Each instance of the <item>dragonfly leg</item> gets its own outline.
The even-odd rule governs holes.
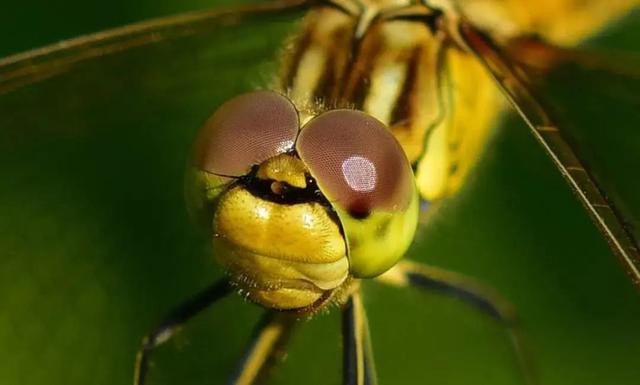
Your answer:
[[[211,285],[205,289],[178,306],[167,314],[163,319],[148,335],[144,337],[136,358],[134,377],[134,385],[144,385],[149,363],[150,355],[155,348],[170,339],[180,327],[182,325],[217,301],[231,292],[232,288],[227,280],[221,280]]]
[[[479,283],[471,278],[455,272],[409,261],[401,261],[388,272],[377,278],[378,281],[397,287],[413,287],[424,290],[440,292],[458,298],[493,318],[508,330],[510,339],[520,367],[525,380],[528,385],[538,384],[538,380],[519,325],[518,318],[511,304],[494,290]]]
[[[290,336],[296,322],[295,314],[275,311],[267,311],[254,330],[250,343],[233,373],[226,384],[231,385],[249,385],[259,380],[265,379],[269,371],[278,360]]]
[[[377,380],[370,338],[368,323],[364,307],[362,301],[360,291],[356,291],[350,297],[344,307],[342,312],[343,356],[343,381],[344,385],[377,385]]]

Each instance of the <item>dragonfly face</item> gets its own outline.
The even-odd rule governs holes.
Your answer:
[[[297,110],[287,98],[273,92],[257,92],[237,97],[223,105],[206,124],[196,146],[193,166],[188,182],[189,197],[196,217],[200,217],[214,235],[216,254],[241,290],[252,300],[269,308],[314,310],[324,305],[351,282],[347,278],[376,276],[389,269],[403,256],[412,240],[417,222],[417,194],[409,164],[400,146],[382,123],[360,112],[349,110],[336,110],[322,113],[300,128]]]
[[[350,278],[372,278],[390,269],[405,253],[413,239],[418,217],[418,197],[409,163],[417,165],[424,199],[434,200],[451,193],[474,161],[497,107],[488,96],[482,100],[484,113],[466,108],[466,114],[474,114],[474,124],[458,139],[451,139],[461,114],[447,114],[447,98],[470,98],[491,83],[483,73],[477,71],[473,90],[459,85],[450,97],[440,91],[449,87],[444,67],[450,60],[460,66],[456,74],[477,70],[477,65],[460,54],[460,48],[450,38],[448,44],[443,26],[447,23],[441,10],[402,2],[375,2],[360,9],[355,2],[334,3],[337,8],[322,7],[307,16],[301,34],[283,60],[285,64],[279,87],[290,99],[267,93],[246,94],[227,103],[210,119],[200,136],[188,185],[190,201],[199,219],[210,229],[219,260],[239,287],[252,300],[272,309],[316,309],[335,297],[340,303],[345,299],[338,294],[350,285]],[[449,145],[458,140],[462,151],[449,151]],[[420,16],[421,22],[406,19]]]

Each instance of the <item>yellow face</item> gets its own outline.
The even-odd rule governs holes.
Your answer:
[[[194,217],[211,232],[217,259],[227,270],[232,280],[248,298],[268,308],[283,309],[315,309],[330,301],[351,278],[375,277],[391,268],[403,255],[413,239],[418,219],[418,199],[410,166],[400,146],[382,123],[361,112],[349,110],[336,110],[322,113],[300,128],[297,110],[287,98],[272,92],[255,92],[234,98],[222,106],[205,125],[196,145],[193,163],[187,178],[187,198]]]

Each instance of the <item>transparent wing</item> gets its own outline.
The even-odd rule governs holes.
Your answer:
[[[459,194],[451,198],[416,241],[407,258],[463,272],[494,286],[512,302],[521,316],[525,334],[530,338],[534,363],[542,384],[585,383],[636,383],[640,377],[640,368],[630,359],[638,354],[640,345],[626,342],[640,340],[640,296],[604,240],[548,157],[536,142],[520,115],[506,115],[483,157]],[[578,72],[574,65],[532,78],[528,72],[526,86],[545,98],[542,102],[567,138],[588,169],[628,221],[627,229],[636,232],[640,210],[640,196],[636,170],[640,169],[640,146],[637,84],[629,75],[582,67]],[[467,346],[480,344],[450,330],[454,320],[466,320],[459,330],[467,333],[471,325],[479,325],[480,321],[467,314],[448,313],[447,306],[431,302],[409,317],[403,306],[390,333],[398,343],[390,352],[379,347],[381,343],[375,340],[377,362],[387,365],[401,351],[420,352],[414,357],[403,356],[393,361],[393,370],[379,366],[380,383],[394,382],[395,378],[384,373],[410,373],[417,378],[427,372],[432,382],[469,383],[471,378],[454,379],[458,370],[448,370],[446,376],[436,377],[439,366],[424,357],[437,357],[448,363],[459,360],[455,368],[469,368],[468,372],[481,373],[470,365],[476,364],[489,367],[485,353],[465,351]],[[606,41],[594,41],[592,47],[637,51],[638,18],[614,34],[608,31]],[[368,306],[373,337],[384,334],[385,314],[393,312],[392,301],[402,301],[401,294],[387,297],[386,307]],[[500,382],[506,384],[521,383],[522,378],[513,373],[511,378]],[[539,76],[548,75],[546,84],[538,83]],[[407,306],[416,306],[417,298],[409,298]],[[499,343],[497,338],[491,341],[492,348]],[[512,373],[503,368],[499,374]],[[420,325],[429,325],[423,332]]]
[[[185,213],[183,197],[183,171],[193,136],[214,109],[229,97],[265,84],[273,74],[283,39],[294,28],[298,13],[262,12],[244,8],[176,17],[89,36],[3,60],[0,66],[0,201],[0,293],[0,346],[0,382],[8,384],[131,384],[136,343],[169,307],[201,289],[217,275],[206,241],[198,238]],[[238,298],[221,305],[222,319],[203,317],[201,338],[191,338],[180,363],[157,356],[152,383],[205,383],[225,379],[249,336],[256,310]],[[223,340],[225,354],[218,355],[207,341]],[[220,370],[212,369],[210,358],[214,353]],[[198,322],[183,335],[199,330]]]
[[[632,228],[632,223],[630,217],[625,217],[620,209],[604,191],[601,182],[594,177],[592,172],[578,156],[567,139],[568,133],[560,130],[558,125],[553,121],[532,91],[528,79],[498,47],[494,45],[490,38],[480,32],[471,25],[463,22],[460,26],[460,32],[467,44],[491,73],[511,103],[530,128],[533,134],[546,151],[609,243],[612,249],[620,258],[634,283],[640,284],[640,253],[637,236]],[[610,128],[611,120],[604,120],[602,128]],[[631,152],[630,157],[638,157]]]
[[[306,6],[305,0],[279,0],[244,6],[239,6],[196,12],[131,24],[124,27],[88,35],[0,59],[0,95],[26,84],[32,83],[67,71],[85,61],[142,46],[181,38],[189,35],[213,33],[222,27],[250,23],[263,20],[270,15],[297,11]],[[254,37],[260,39],[259,35]]]

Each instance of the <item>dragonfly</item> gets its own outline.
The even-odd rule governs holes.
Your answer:
[[[283,66],[280,83],[271,87],[280,92],[246,94],[221,106],[201,135],[197,151],[197,172],[188,186],[196,187],[195,198],[190,194],[198,218],[211,222],[210,205],[218,205],[218,195],[232,185],[264,190],[273,205],[314,202],[330,213],[327,225],[337,226],[338,249],[348,249],[348,261],[340,255],[338,276],[317,285],[334,287],[306,290],[306,285],[287,287],[279,282],[262,286],[256,273],[277,274],[285,268],[265,269],[256,262],[250,267],[235,265],[231,258],[238,248],[218,240],[216,248],[227,247],[218,257],[231,273],[232,285],[225,279],[197,295],[173,312],[146,338],[138,358],[135,383],[143,383],[149,358],[148,353],[171,337],[178,327],[224,295],[238,288],[253,301],[276,311],[269,311],[254,333],[254,339],[232,380],[234,383],[249,383],[267,369],[270,357],[287,340],[289,329],[300,314],[312,313],[336,303],[343,309],[345,383],[375,383],[375,369],[358,279],[378,277],[379,282],[453,293],[508,326],[515,324],[510,306],[496,293],[457,273],[400,260],[413,238],[418,212],[418,192],[423,199],[434,204],[458,191],[469,170],[473,169],[489,127],[503,106],[499,98],[484,98],[473,115],[481,117],[460,146],[465,149],[459,154],[438,154],[438,135],[455,132],[456,120],[466,117],[452,118],[435,81],[446,81],[443,72],[448,67],[452,78],[475,71],[473,91],[491,89],[490,95],[504,95],[530,127],[610,242],[634,281],[637,280],[637,242],[616,210],[603,194],[530,89],[522,64],[516,62],[509,50],[531,44],[563,59],[571,54],[542,45],[538,39],[518,41],[523,46],[510,47],[498,38],[514,32],[492,30],[492,20],[467,20],[474,6],[482,9],[482,2],[471,2],[467,11],[462,1],[459,8],[445,2],[399,4],[362,4],[352,2],[307,3],[306,1],[263,4],[226,12],[190,15],[158,23],[143,24],[61,48],[44,49],[2,63],[3,73],[2,92],[14,92],[34,82],[54,77],[76,63],[163,39],[163,34],[193,33],[213,18],[233,16],[239,18],[312,8],[303,26],[302,37],[296,40]],[[354,119],[349,127],[365,127],[366,133],[353,132],[358,152],[380,147],[392,152],[379,167],[393,161],[397,167],[384,175],[392,175],[398,179],[388,183],[400,184],[374,202],[355,200],[354,205],[342,205],[339,190],[331,184],[332,175],[323,175],[325,158],[314,166],[314,150],[323,153],[333,148],[330,140],[336,133],[307,146],[311,134],[326,132],[332,119]],[[278,152],[247,163],[250,169],[238,172],[234,168],[247,159],[231,157],[231,166],[219,163],[227,159],[213,151],[210,159],[206,148],[217,144],[217,136],[224,129],[215,122],[251,117],[255,110],[246,106],[266,106],[291,119],[278,122],[275,129],[289,129],[279,133],[286,139],[277,143]],[[368,52],[386,36],[382,30],[388,26],[398,26],[400,30],[381,53],[392,55],[400,37],[409,37],[409,48],[399,47],[397,56],[411,52],[411,40],[420,36],[419,44],[413,45],[428,51],[418,59],[404,90],[397,71],[413,63],[406,58],[389,59],[392,64],[376,76],[371,71],[378,56]],[[334,48],[333,72],[321,72],[325,65],[314,63],[305,37],[315,43],[318,50]],[[591,32],[617,12],[614,6],[591,25],[576,26],[578,32],[557,38],[561,42],[575,43],[585,32]],[[395,218],[391,225],[362,226],[368,221],[377,219],[379,207],[402,207],[390,216]],[[359,253],[355,246],[376,243],[357,232],[388,230],[383,241]],[[517,355],[523,360],[524,376],[529,382],[535,382],[522,351],[517,329],[512,330]],[[431,105],[431,108],[411,109],[410,96],[422,90],[427,90],[419,106]],[[349,157],[360,169],[374,158]],[[342,20],[345,25],[334,30],[317,26]],[[262,148],[243,148],[238,154],[255,156]],[[229,237],[237,230],[221,230],[218,226],[214,232],[220,237]],[[296,170],[303,169],[302,184],[311,187],[296,187]],[[417,191],[410,182],[411,166],[417,173]],[[430,67],[433,75],[419,81],[417,76]],[[332,40],[322,33],[330,30],[343,39]],[[251,138],[243,137],[232,145],[243,147]],[[229,215],[238,215],[243,206],[230,207]],[[284,168],[288,175],[263,177]],[[459,157],[454,163],[442,164],[444,159]],[[382,86],[378,99],[369,95]],[[447,95],[452,105],[460,95]],[[440,55],[451,55],[444,66]],[[389,125],[395,140],[386,135]],[[273,233],[272,245],[281,238]],[[256,225],[241,224],[252,231]],[[244,209],[256,210],[255,203]],[[394,98],[406,97],[400,104]],[[271,224],[268,229],[281,231]],[[383,201],[395,197],[397,201]]]

